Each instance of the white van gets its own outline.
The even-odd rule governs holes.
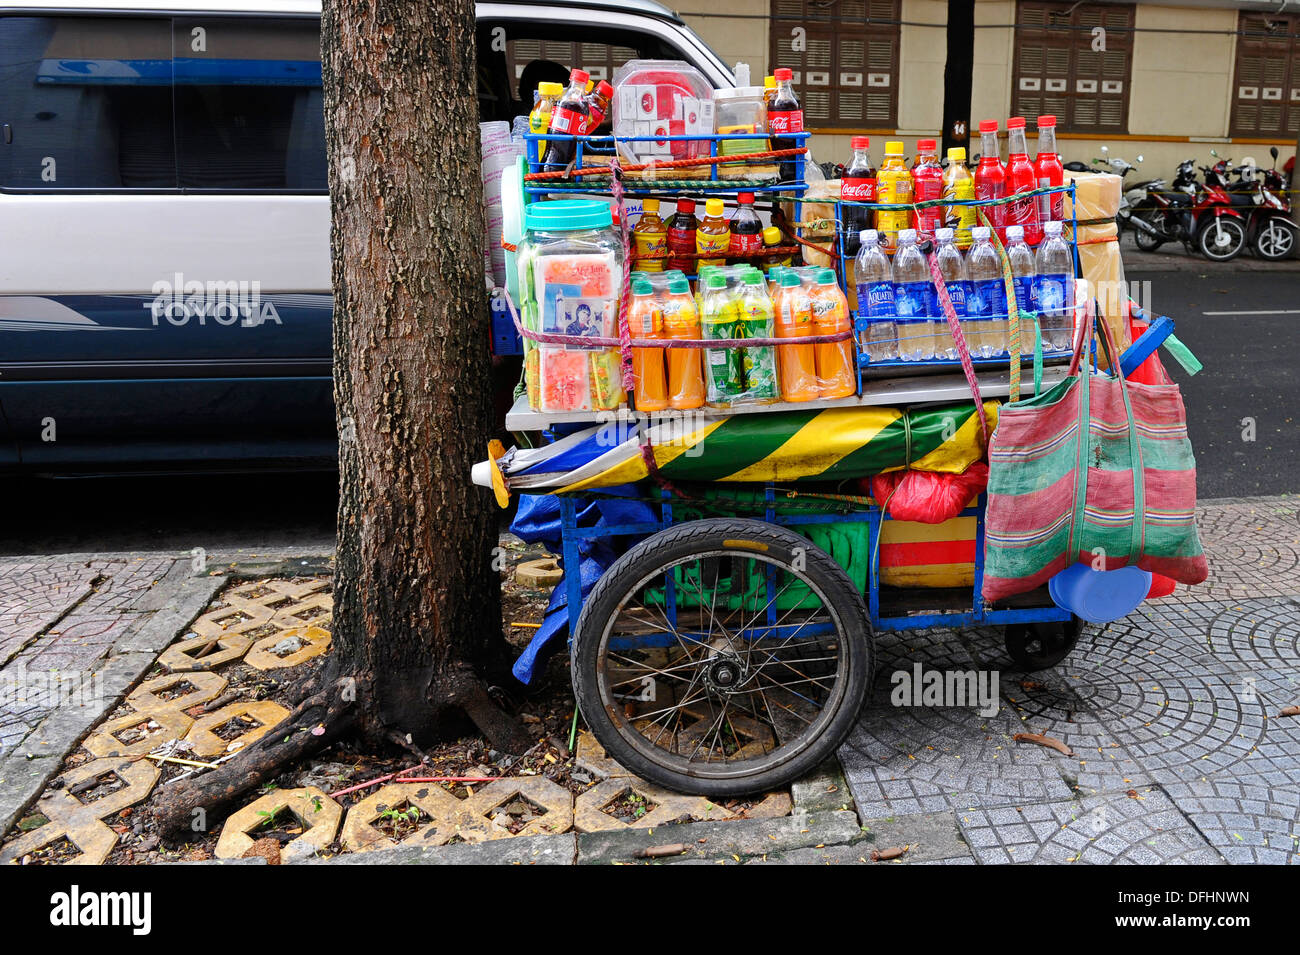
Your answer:
[[[333,467],[336,439],[332,408],[330,263],[317,0],[176,0],[155,4],[134,0],[0,0],[0,327],[0,469],[55,473],[227,467]],[[669,10],[652,2],[478,3],[480,119],[505,121],[528,111],[535,83],[580,66],[599,80],[633,57],[685,59],[721,88],[734,84],[727,67]]]

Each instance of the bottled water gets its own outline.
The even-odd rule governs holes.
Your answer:
[[[913,228],[898,231],[898,244],[894,262],[895,301],[899,339],[899,357],[906,361],[917,361],[932,357],[933,352],[929,310],[927,300],[932,292],[929,269],[924,256],[916,244],[917,234]]]
[[[1023,314],[1034,315],[1037,311],[1035,285],[1036,272],[1032,253],[1024,238],[1024,226],[1013,225],[1007,227],[1007,253],[1009,258],[1018,308]],[[1032,355],[1034,351],[1035,331],[1034,324],[1021,318],[1019,331],[1021,355]]]
[[[959,250],[953,241],[954,233],[953,228],[938,228],[936,232],[938,266],[944,280],[956,317],[965,325],[968,319],[967,302],[967,275],[965,263]],[[938,309],[939,317],[932,326],[935,356],[951,359],[958,359],[958,353],[951,329],[940,305]]]
[[[1062,222],[1050,220],[1044,223],[1045,238],[1036,255],[1036,291],[1045,350],[1066,351],[1072,348],[1074,271],[1070,248],[1062,237]]]
[[[972,227],[973,245],[967,258],[968,288],[967,309],[970,323],[976,330],[968,337],[973,355],[984,358],[991,358],[1007,354],[1007,316],[1006,299],[1000,257],[991,242],[991,228],[984,226]]]
[[[868,323],[860,341],[871,361],[897,359],[899,355],[893,271],[888,257],[880,246],[878,232],[873,229],[864,229],[859,234],[860,248],[855,261],[855,273],[859,317]]]

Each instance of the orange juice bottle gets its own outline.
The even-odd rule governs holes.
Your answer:
[[[814,345],[809,344],[777,345],[778,374],[782,400],[795,402],[813,400],[821,396],[817,381]],[[803,288],[801,277],[792,270],[781,274],[779,295],[775,307],[775,337],[782,338],[804,337],[813,334],[812,306],[809,295]]]
[[[706,392],[701,360],[702,348],[668,348],[667,352],[668,402],[670,407],[680,410],[699,408],[704,404]],[[663,306],[664,338],[678,340],[700,340],[702,336],[700,317],[686,277],[676,277],[669,282],[667,299]]]
[[[633,347],[632,356],[635,407],[639,411],[659,411],[668,407],[664,349]],[[663,313],[648,280],[637,280],[632,283],[632,300],[630,304],[628,318],[630,334],[633,339],[662,338],[664,331]]]
[[[902,141],[891,141],[886,143],[884,164],[877,174],[877,202],[884,204],[911,204],[913,200],[913,177],[904,162]],[[876,211],[876,226],[883,246],[890,255],[896,250],[898,232],[911,227],[911,211],[907,209],[890,210],[882,209]]]
[[[700,222],[696,232],[696,250],[702,257],[696,261],[696,272],[707,266],[723,266],[727,263],[725,256],[730,245],[730,230],[729,225],[724,217],[725,205],[722,199],[712,198],[705,202],[705,216]],[[719,257],[703,257],[711,253],[720,253]]]
[[[645,198],[643,202],[643,212],[632,232],[636,252],[641,255],[649,254],[662,255],[667,251],[668,227],[659,214],[660,201],[655,198]],[[635,268],[645,272],[660,272],[664,270],[664,259],[636,259]]]
[[[856,393],[855,356],[852,339],[814,345],[816,374],[821,398],[842,398]],[[830,335],[851,330],[846,296],[839,287],[833,269],[825,268],[818,273],[816,284],[810,292],[813,320],[813,333],[817,335]]]

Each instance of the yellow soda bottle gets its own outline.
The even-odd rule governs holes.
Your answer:
[[[944,199],[971,200],[975,198],[973,177],[966,165],[966,151],[964,147],[953,147],[948,150],[948,165],[943,178],[943,195]],[[954,240],[957,247],[963,250],[969,249],[972,243],[971,229],[978,224],[976,207],[969,205],[955,205],[945,207],[945,226],[954,230]]]
[[[877,175],[877,202],[884,204],[911,204],[913,200],[913,178],[904,161],[904,150],[902,141],[886,142],[884,163]],[[886,252],[892,254],[896,249],[898,232],[911,226],[911,209],[881,209],[876,212],[876,227]]]

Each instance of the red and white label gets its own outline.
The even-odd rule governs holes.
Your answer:
[[[738,255],[761,252],[763,248],[762,237],[760,233],[741,234],[732,232],[730,236],[730,241],[728,251],[730,255]]]
[[[844,178],[841,184],[841,199],[845,201],[864,202],[875,202],[877,195],[877,180],[873,178]]]
[[[583,132],[588,119],[586,115],[573,110],[556,108],[552,113],[550,128],[550,133],[557,134],[576,135]]]
[[[802,110],[785,110],[769,112],[768,118],[769,133],[780,134],[799,133],[804,131]]]

